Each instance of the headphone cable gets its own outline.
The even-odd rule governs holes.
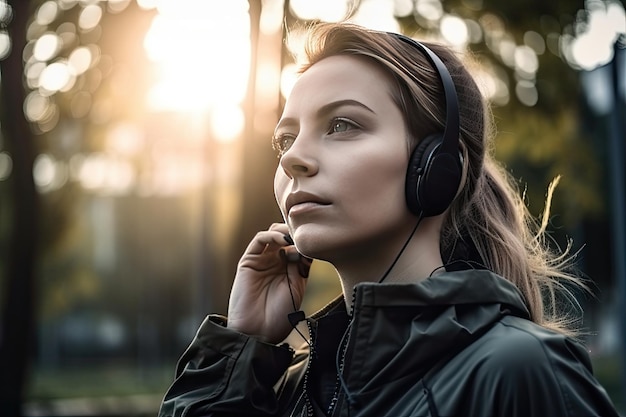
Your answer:
[[[402,255],[407,247],[409,243],[412,239],[423,218],[424,218],[423,213],[424,212],[420,212],[418,219],[416,223],[409,236],[400,250],[394,260],[386,271],[383,275],[379,280],[378,283],[382,283],[387,277]]]

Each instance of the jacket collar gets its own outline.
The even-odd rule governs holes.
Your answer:
[[[371,307],[396,307],[400,306],[413,307],[426,307],[452,305],[483,304],[499,303],[507,306],[517,311],[519,315],[528,318],[529,314],[519,290],[509,281],[489,271],[483,270],[464,270],[462,271],[448,272],[428,278],[415,284],[373,283],[361,283],[356,286],[354,307],[357,314],[359,309]]]
[[[417,381],[429,370],[432,365],[452,352],[472,343],[505,315],[513,315],[528,318],[529,314],[520,293],[514,285],[500,276],[484,270],[467,270],[441,274],[415,284],[373,283],[363,283],[356,286],[353,309],[354,313],[348,332],[348,341],[343,361],[343,378],[352,397],[381,387],[392,381],[403,380],[406,376]],[[318,341],[322,342],[325,338],[323,320],[332,320],[336,313],[346,309],[342,296],[311,317],[320,321]]]
[[[447,272],[424,280],[417,283],[406,284],[365,282],[357,285],[355,289],[354,300],[356,309],[365,307],[424,306],[466,304],[499,303],[507,306],[520,317],[529,318],[530,315],[519,290],[509,281],[494,273],[484,270],[462,270],[464,271]],[[341,310],[346,310],[342,307],[345,303],[343,295],[339,295],[324,307],[311,315],[312,319],[319,320],[330,312]]]

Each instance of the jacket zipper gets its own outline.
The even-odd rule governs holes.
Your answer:
[[[304,375],[303,388],[303,393],[305,402],[306,412],[306,417],[314,417],[314,412],[313,407],[309,398],[308,391],[308,379],[310,371],[312,361],[314,360],[315,352],[315,344],[312,327],[311,320],[306,320],[307,326],[309,332],[310,346],[309,359],[307,364],[307,368]]]
[[[354,307],[356,303],[356,286],[354,286],[352,295],[349,315],[350,319],[346,331],[338,349],[340,349],[341,357],[338,365],[336,383],[334,393],[326,413],[327,416],[334,416],[339,401],[339,397],[342,387],[343,389],[342,377],[345,366],[345,361],[351,333],[351,329],[354,318]]]

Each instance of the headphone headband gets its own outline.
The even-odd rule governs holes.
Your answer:
[[[444,127],[443,138],[441,147],[441,151],[449,154],[456,158],[458,153],[459,123],[460,125],[459,116],[458,100],[454,83],[448,69],[438,56],[430,49],[423,44],[407,36],[396,33],[390,33],[398,39],[420,50],[436,69],[442,83],[446,107],[446,121]]]

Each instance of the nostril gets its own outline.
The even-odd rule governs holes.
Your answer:
[[[307,167],[303,165],[295,164],[296,165],[292,165],[291,169],[293,172],[304,173],[308,172],[308,168]]]

